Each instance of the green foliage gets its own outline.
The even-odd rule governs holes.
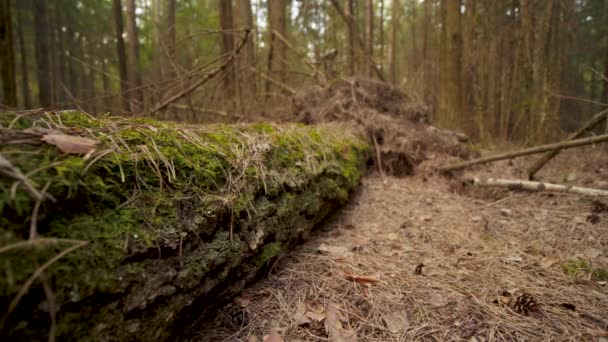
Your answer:
[[[593,280],[600,281],[604,281],[608,280],[608,270],[601,268],[594,267],[589,260],[581,259],[568,259],[562,266],[564,273],[571,277],[589,277]]]

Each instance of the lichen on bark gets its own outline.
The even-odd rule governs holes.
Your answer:
[[[345,125],[318,126],[258,124],[236,125],[190,126],[139,118],[92,117],[76,112],[18,114],[0,112],[0,133],[29,132],[43,136],[51,133],[83,136],[100,141],[95,151],[84,156],[62,153],[54,146],[35,140],[1,144],[0,153],[14,168],[18,168],[38,191],[45,187],[54,200],[47,199],[38,203],[21,182],[5,172],[0,174],[0,250],[27,240],[34,217],[39,239],[54,239],[55,243],[32,243],[0,253],[0,312],[5,312],[26,281],[40,266],[69,246],[72,240],[88,241],[87,245],[64,256],[44,271],[2,323],[0,334],[15,338],[41,339],[47,334],[50,324],[49,311],[57,310],[57,334],[64,339],[138,340],[163,340],[175,335],[175,327],[188,325],[196,315],[204,314],[210,306],[206,302],[232,295],[255,277],[276,255],[289,248],[327,215],[345,203],[364,171],[370,148],[357,132]],[[42,278],[52,290],[54,299],[50,302],[42,284]]]

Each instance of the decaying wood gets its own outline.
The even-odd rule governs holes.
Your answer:
[[[509,179],[489,178],[485,179],[479,178],[475,178],[471,180],[474,185],[486,187],[503,187],[512,190],[541,191],[557,192],[572,193],[591,196],[608,196],[608,191],[604,190],[565,185],[532,181],[515,179]]]
[[[587,138],[555,143],[551,144],[537,146],[520,150],[483,157],[463,162],[456,163],[439,169],[443,172],[448,172],[465,168],[474,165],[481,164],[523,156],[556,150],[560,150],[575,147],[604,142],[608,141],[608,134],[602,135]]]
[[[577,131],[573,133],[568,137],[567,141],[569,141],[580,138],[587,132],[593,129],[608,117],[608,110],[604,110],[596,115]],[[534,180],[534,177],[537,172],[552,159],[559,154],[560,150],[554,150],[549,152],[535,162],[528,170],[528,177],[530,180]]]

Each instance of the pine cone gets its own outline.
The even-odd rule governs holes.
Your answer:
[[[509,302],[508,306],[516,312],[528,316],[532,312],[538,311],[540,305],[532,295],[525,293],[520,294],[520,295],[512,297]]]

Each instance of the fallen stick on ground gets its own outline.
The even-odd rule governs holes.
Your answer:
[[[567,141],[569,141],[580,138],[587,132],[594,128],[608,117],[608,110],[604,110],[596,115],[577,131],[568,136]],[[558,155],[561,150],[552,150],[554,151],[549,152],[542,157],[537,160],[528,170],[528,176],[529,180],[533,180],[536,173],[547,163],[557,155]]]
[[[515,151],[488,156],[458,163],[450,165],[440,168],[440,171],[447,172],[462,169],[474,165],[480,164],[522,156],[539,153],[555,150],[559,150],[568,148],[581,146],[608,141],[608,134],[602,135],[587,138],[555,143],[546,145],[542,145]]]
[[[512,190],[541,191],[559,192],[572,193],[593,196],[608,196],[608,191],[604,190],[588,188],[573,186],[557,184],[514,179],[504,179],[490,178],[484,179],[478,178],[474,178],[471,180],[474,185],[485,187],[503,187]]]

